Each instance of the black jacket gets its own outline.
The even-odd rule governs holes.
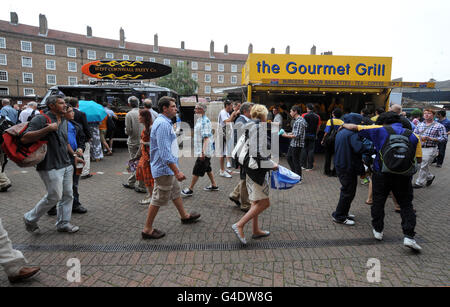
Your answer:
[[[78,123],[81,127],[84,133],[86,139],[86,143],[89,139],[93,138],[90,131],[85,113],[74,108],[74,121]]]

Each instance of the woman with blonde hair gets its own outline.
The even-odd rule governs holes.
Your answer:
[[[269,182],[269,171],[278,169],[278,165],[270,159],[270,152],[267,128],[266,124],[268,112],[267,107],[257,104],[252,107],[251,112],[252,121],[248,124],[249,128],[248,134],[249,150],[248,158],[255,161],[258,166],[250,168],[248,163],[244,163],[244,167],[246,174],[246,182],[251,208],[236,224],[232,225],[233,230],[242,244],[247,244],[243,230],[245,225],[251,220],[253,221],[253,233],[252,238],[256,239],[269,236],[271,232],[260,229],[258,223],[258,216],[270,206],[269,193],[270,189]]]

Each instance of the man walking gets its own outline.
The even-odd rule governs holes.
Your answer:
[[[159,239],[163,237],[165,233],[152,227],[160,207],[168,205],[169,201],[172,200],[180,215],[182,223],[192,223],[200,218],[200,214],[193,212],[189,214],[185,211],[181,197],[181,190],[179,182],[186,179],[185,175],[179,170],[178,163],[178,147],[171,120],[176,116],[177,110],[174,98],[168,97],[163,97],[159,100],[158,105],[160,114],[153,124],[150,140],[150,159],[152,176],[155,180],[155,185],[151,203],[149,207],[146,222],[142,234],[142,239]]]
[[[429,167],[433,161],[438,155],[438,144],[447,141],[447,134],[444,126],[438,122],[434,121],[435,111],[431,109],[425,109],[423,115],[424,121],[418,124],[414,132],[420,137],[422,144],[422,161],[419,173],[413,188],[422,188],[426,186],[430,186],[434,182],[435,177],[429,169]]]
[[[229,142],[232,142],[232,136],[227,134],[227,130],[231,132],[231,129],[227,129],[227,125],[233,123],[235,119],[239,114],[239,111],[233,111],[233,106],[231,101],[226,101],[224,104],[224,109],[219,113],[218,122],[219,126],[221,130],[218,134],[223,136],[221,142],[218,142],[219,144],[218,148],[223,150],[219,153],[220,171],[219,175],[226,178],[230,178],[232,177],[229,172],[225,168],[225,160],[228,155],[231,155],[231,152],[227,152],[230,146],[228,146]]]
[[[301,115],[301,106],[292,106],[290,113],[291,117],[295,120],[293,127],[292,133],[285,133],[281,136],[291,139],[287,157],[288,162],[290,167],[293,172],[301,176],[302,176],[301,160],[301,155],[303,148],[305,145],[305,132],[308,125]]]
[[[305,145],[302,151],[301,156],[301,162],[302,166],[306,171],[310,171],[313,169],[315,144],[316,139],[321,123],[320,117],[314,113],[314,106],[311,104],[307,104],[307,113],[303,114],[303,117],[308,125],[306,129],[305,136]]]
[[[0,111],[0,115],[1,115],[8,118],[13,124],[17,124],[18,118],[18,111],[13,108],[10,103],[10,100],[8,99],[2,99],[2,107]]]
[[[211,185],[203,189],[207,191],[218,191],[219,189],[215,181],[211,166],[211,158],[213,150],[212,145],[212,132],[211,123],[207,116],[205,115],[207,107],[205,103],[196,103],[195,111],[197,118],[194,128],[194,155],[197,159],[193,171],[193,177],[189,188],[184,189],[181,193],[184,196],[192,196],[194,187],[200,177],[203,177],[206,173],[211,181]]]
[[[445,157],[446,148],[447,146],[448,136],[450,133],[450,122],[446,117],[446,111],[442,110],[441,110],[437,112],[437,118],[439,123],[445,127],[446,131],[447,139],[444,141],[439,143],[438,146],[439,154],[437,158],[436,159],[436,167],[441,168]]]
[[[128,103],[132,110],[128,112],[125,118],[125,132],[128,137],[127,144],[130,157],[130,161],[136,158],[140,147],[140,138],[143,127],[139,122],[139,98],[133,96],[128,99]],[[133,189],[137,192],[142,193],[147,193],[145,186],[143,181],[138,181],[138,186],[135,186],[136,182],[136,172],[133,172],[131,176],[128,178],[127,183],[122,184],[126,188]]]
[[[354,216],[349,214],[351,204],[356,194],[358,176],[364,174],[365,170],[362,161],[362,155],[364,151],[364,147],[362,141],[356,132],[344,129],[339,132],[336,136],[335,143],[335,155],[334,159],[337,175],[341,184],[340,198],[336,209],[332,214],[333,222],[340,223],[349,226],[355,225]],[[359,114],[351,113],[343,117],[344,123],[351,124],[361,124],[364,118]]]
[[[7,192],[7,191],[12,185],[10,180],[6,175],[5,171],[5,167],[7,163],[7,157],[6,155],[2,150],[0,146],[0,192]]]
[[[151,99],[146,99],[143,101],[144,109],[145,109],[149,111],[151,113],[152,121],[153,122],[155,121],[159,114],[154,110],[153,110],[152,106],[153,104]]]
[[[250,210],[251,206],[249,199],[246,182],[246,174],[244,168],[240,165],[240,181],[236,186],[233,191],[229,196],[229,199],[235,203],[243,212],[247,212]],[[250,122],[251,115],[250,114],[253,104],[249,102],[246,102],[241,105],[240,110],[240,115],[235,122],[235,128],[234,126],[236,142],[246,130],[246,124]]]
[[[19,121],[22,123],[26,122],[31,120],[35,115],[40,114],[38,110],[37,111],[37,106],[38,106],[36,102],[33,101],[28,103],[26,108],[20,113],[19,117]]]
[[[27,231],[32,233],[39,229],[37,222],[49,209],[56,205],[57,207],[57,222],[56,227],[59,232],[64,232],[73,233],[78,231],[80,227],[70,224],[72,210],[73,198],[72,178],[74,170],[69,156],[68,147],[68,126],[64,116],[66,112],[66,105],[64,99],[60,96],[50,96],[47,100],[47,107],[51,110],[45,114],[50,118],[51,123],[47,125],[47,120],[45,116],[39,115],[33,118],[20,141],[24,144],[30,144],[39,140],[43,139],[48,141],[46,155],[43,161],[37,165],[36,169],[39,175],[46,187],[47,193],[36,205],[33,209],[26,213],[23,218],[25,225]],[[81,158],[74,157],[75,163],[85,163]]]
[[[390,111],[379,115],[378,121],[386,126],[375,125],[371,126],[366,126],[350,124],[344,124],[343,127],[353,131],[359,131],[359,135],[372,141],[377,153],[374,161],[372,178],[373,186],[373,202],[371,209],[373,232],[374,237],[378,240],[383,240],[384,218],[385,215],[384,210],[386,200],[391,190],[400,207],[401,223],[404,236],[405,236],[403,245],[418,252],[422,249],[414,239],[415,234],[416,218],[412,202],[413,198],[412,179],[412,175],[408,174],[403,175],[390,172],[382,171],[383,162],[380,156],[381,151],[390,138],[391,133],[387,131],[391,128],[396,135],[408,135],[408,131],[402,127],[400,116],[394,112]],[[422,147],[419,137],[414,134],[410,133],[408,138],[409,148],[414,151],[411,153],[416,156],[417,163],[421,163],[422,151]]]

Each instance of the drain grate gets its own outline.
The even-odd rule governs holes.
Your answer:
[[[284,249],[297,248],[315,248],[326,247],[349,246],[360,246],[386,244],[399,244],[403,241],[401,237],[394,238],[385,238],[381,243],[371,238],[339,239],[332,240],[298,241],[278,241],[256,242],[251,242],[244,246],[239,243],[212,243],[156,244],[145,244],[141,243],[131,244],[112,244],[106,245],[86,244],[64,245],[40,245],[20,244],[14,245],[14,248],[22,251],[43,252],[159,252],[182,251],[220,251],[249,250]],[[425,243],[422,239],[420,242]]]

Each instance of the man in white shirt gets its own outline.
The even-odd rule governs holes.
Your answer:
[[[20,122],[23,123],[29,121],[28,119],[32,114],[33,116],[33,117],[38,114],[40,114],[38,110],[37,109],[37,103],[33,101],[28,103],[26,108],[20,113],[19,118]],[[30,119],[31,121],[31,118]]]
[[[228,142],[233,142],[232,137],[232,131],[231,127],[227,128],[227,123],[231,125],[239,114],[239,109],[234,111],[233,110],[233,106],[231,101],[226,101],[224,104],[224,108],[219,114],[218,121],[219,125],[222,130],[223,141],[222,146],[223,150],[222,155],[219,159],[220,163],[220,171],[219,175],[226,178],[230,178],[232,177],[229,172],[225,170],[225,158],[227,155],[231,155],[231,151],[229,152],[227,151],[228,145],[227,147]],[[227,135],[227,130],[229,131],[229,135]]]

